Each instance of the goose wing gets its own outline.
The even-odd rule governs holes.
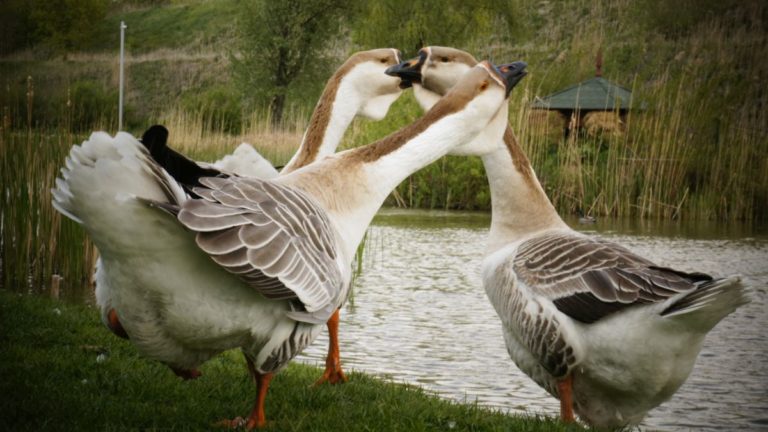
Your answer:
[[[178,210],[177,218],[187,228],[195,232],[197,245],[226,270],[237,275],[245,282],[267,298],[295,300],[292,318],[311,323],[325,323],[337,306],[343,283],[343,276],[336,262],[337,255],[335,231],[322,208],[302,192],[292,188],[257,179],[232,176],[227,178],[203,177],[198,180],[202,186],[193,188],[193,192],[201,198],[186,200]]]
[[[647,260],[614,243],[567,232],[561,232],[542,235],[522,242],[514,259],[514,270],[520,281],[537,294],[550,299],[561,312],[581,322],[591,323],[620,310],[634,305],[661,302],[681,292],[693,290],[700,282],[712,280],[710,276],[698,273],[686,273],[658,266]]]

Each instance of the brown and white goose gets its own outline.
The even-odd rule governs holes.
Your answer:
[[[598,427],[612,428],[639,423],[648,411],[670,398],[688,377],[707,333],[723,318],[748,301],[747,291],[738,277],[715,278],[701,273],[690,274],[660,266],[614,243],[586,236],[571,229],[560,218],[540,185],[530,164],[509,126],[501,139],[491,142],[476,141],[459,148],[465,154],[479,154],[483,160],[492,195],[492,222],[482,271],[486,293],[501,319],[507,350],[517,366],[561,402],[561,418],[566,421],[573,421],[573,409],[585,422]],[[415,95],[425,110],[458,80],[460,76],[475,65],[474,58],[462,51],[445,47],[428,47],[420,50],[419,57],[393,68],[387,72],[414,81]]]
[[[298,150],[280,173],[287,174],[335,152],[345,132],[356,116],[379,121],[385,117],[390,107],[402,93],[399,80],[386,75],[383,71],[400,62],[400,52],[389,47],[358,52],[349,57],[335,72],[327,82],[322,94],[316,105]],[[278,171],[265,166],[266,161],[249,143],[242,143],[232,155],[227,155],[213,164],[199,163],[205,167],[209,167],[243,176],[250,176],[260,178],[270,178],[278,176]]]
[[[95,133],[85,142],[72,148],[53,192],[53,204],[60,212],[83,225],[101,252],[101,262],[96,283],[109,289],[111,305],[130,340],[142,355],[181,370],[192,370],[221,351],[241,347],[257,387],[256,403],[245,424],[248,429],[265,425],[264,402],[271,377],[312,341],[347,296],[354,252],[373,216],[391,190],[407,176],[481,133],[500,139],[506,124],[506,89],[513,81],[486,62],[472,69],[442,100],[416,122],[373,144],[336,154],[272,181],[226,174],[207,178],[208,171],[192,163],[186,173],[187,185],[180,184],[152,159],[146,147],[127,133]]]
[[[402,94],[401,79],[384,74],[385,69],[401,62],[398,49],[383,48],[358,52],[349,57],[336,71],[327,82],[323,92],[313,112],[299,148],[288,164],[278,173],[253,147],[246,143],[241,144],[232,155],[228,155],[212,165],[202,162],[197,162],[202,168],[214,168],[208,173],[212,176],[215,170],[264,179],[269,179],[292,172],[334,153],[351,122],[358,116],[379,121],[386,115],[391,105]],[[347,381],[341,366],[338,338],[339,314],[337,310],[328,321],[329,345],[325,371],[316,384],[325,382],[334,383]],[[168,166],[181,160],[186,165],[192,162],[166,147],[167,133],[157,130],[148,130],[141,141],[149,148],[153,158],[173,176],[176,170]],[[104,321],[116,333],[124,336],[125,332],[120,329],[119,318],[109,306],[109,294],[104,287],[97,287],[97,303],[102,307]],[[199,376],[199,371],[174,371],[182,377],[189,378]],[[183,184],[184,179],[175,178]]]

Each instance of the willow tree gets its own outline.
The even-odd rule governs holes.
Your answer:
[[[486,55],[492,53],[486,50],[501,39],[515,33],[517,10],[516,6],[517,0],[445,0],[438,2],[430,0],[369,0],[363,4],[360,18],[355,23],[353,30],[353,39],[356,44],[364,47],[387,46],[399,47],[407,55],[412,55],[420,48],[427,45],[444,45],[474,51],[481,46],[484,52],[474,52],[479,55]]]
[[[307,90],[313,96],[322,89],[322,77],[327,75],[329,64],[325,52],[338,38],[344,27],[344,19],[352,14],[352,0],[249,0],[244,2],[238,26],[239,40],[236,53],[231,57],[235,75],[246,98],[258,104],[268,106],[273,124],[280,126],[289,95],[306,96]]]

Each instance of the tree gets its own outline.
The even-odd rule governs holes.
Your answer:
[[[7,0],[5,1],[0,1],[0,20],[3,24],[0,27],[0,55],[4,55],[15,51],[21,49],[30,47],[35,42],[34,35],[34,27],[30,15],[29,8],[26,1],[22,0]]]
[[[269,107],[273,124],[281,125],[287,98],[293,90],[304,90],[308,86],[322,90],[322,80],[314,79],[325,74],[329,66],[323,51],[340,36],[343,26],[343,17],[352,15],[353,0],[249,0],[244,3],[239,23],[239,52],[231,57],[235,76],[247,97]]]
[[[454,46],[461,49],[471,49],[470,45],[488,46],[494,42],[498,35],[509,35],[514,27],[515,0],[446,0],[439,2],[428,0],[369,0],[363,8],[362,15],[353,29],[353,41],[360,46],[392,46],[400,48],[407,55],[412,55],[423,46],[432,45]]]

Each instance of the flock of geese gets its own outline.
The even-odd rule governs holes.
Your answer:
[[[116,335],[129,339],[143,356],[165,363],[181,378],[197,378],[200,364],[226,350],[240,347],[256,386],[256,400],[249,416],[224,421],[224,426],[253,428],[265,425],[264,403],[271,377],[314,340],[326,325],[330,333],[326,368],[318,383],[346,381],[340,359],[338,338],[339,310],[349,295],[353,255],[374,215],[390,192],[406,177],[448,153],[481,156],[492,194],[492,219],[482,271],[484,288],[500,319],[508,352],[517,366],[561,402],[561,420],[574,421],[576,415],[590,425],[606,429],[639,423],[648,411],[672,396],[689,375],[706,334],[723,318],[750,300],[748,290],[737,277],[715,279],[703,273],[686,273],[658,265],[614,243],[579,234],[563,222],[546,195],[508,123],[508,95],[525,74],[525,62],[495,66],[458,49],[434,46],[421,49],[416,58],[401,62],[398,50],[380,49],[354,53],[328,81],[297,153],[279,173],[246,145],[214,164],[193,161],[167,147],[168,130],[154,125],[139,140],[122,131],[113,137],[100,131],[81,144],[73,146],[53,190],[53,204],[60,212],[84,226],[101,253],[95,275],[97,300],[103,321]],[[344,132],[356,116],[382,119],[399,95],[410,86],[426,114],[408,126],[370,145],[335,153]]]

